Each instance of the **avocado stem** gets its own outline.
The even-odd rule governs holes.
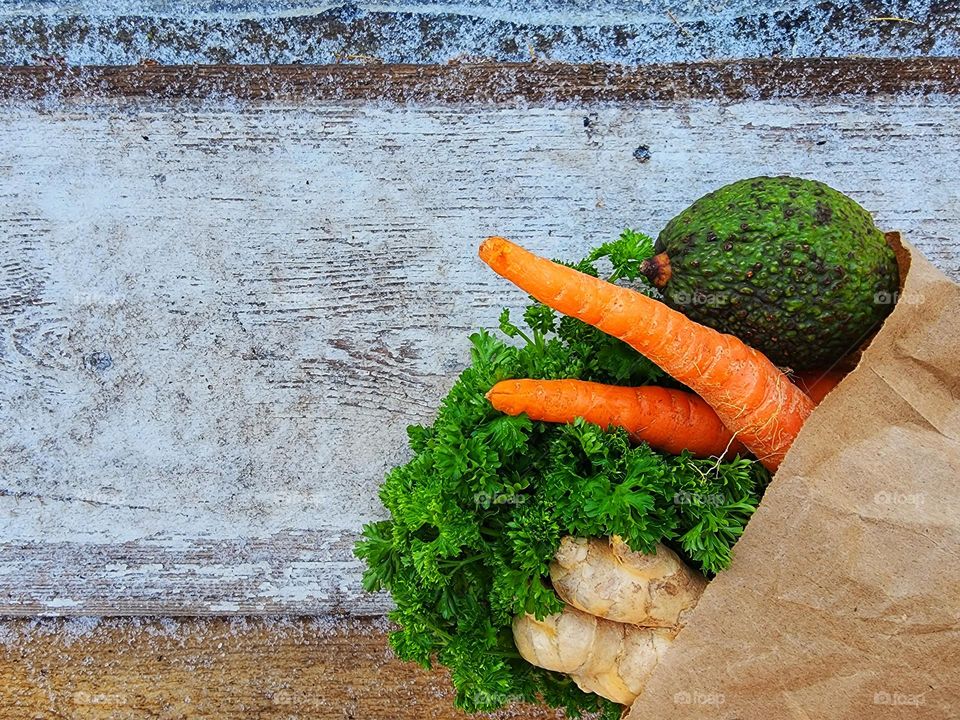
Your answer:
[[[649,281],[653,285],[658,288],[663,288],[669,281],[672,274],[672,270],[669,257],[667,253],[663,252],[645,260],[641,263],[638,269],[640,274],[644,275]]]

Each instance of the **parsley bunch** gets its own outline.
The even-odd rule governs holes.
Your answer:
[[[549,584],[549,564],[563,536],[600,537],[620,535],[633,550],[649,553],[657,542],[669,543],[694,566],[711,575],[727,566],[732,548],[759,501],[768,476],[758,462],[739,458],[724,462],[669,455],[630,442],[624,430],[606,430],[580,420],[570,425],[556,425],[503,415],[492,408],[485,395],[497,381],[514,378],[574,378],[625,385],[671,384],[662,371],[627,345],[575,319],[557,316],[550,308],[535,302],[524,311],[524,327],[514,323],[505,309],[500,318],[501,337],[482,330],[471,336],[471,362],[442,402],[434,424],[408,428],[412,459],[388,473],[379,495],[391,518],[365,526],[355,553],[368,564],[363,580],[366,591],[390,590],[396,607],[388,617],[400,627],[389,638],[396,655],[429,668],[436,661],[450,668],[457,692],[455,705],[469,712],[494,710],[515,699],[563,707],[572,718],[589,711],[611,719],[620,717],[621,707],[579,689],[567,676],[531,666],[518,655],[510,627],[514,615],[527,612],[542,618],[563,608]],[[573,267],[596,276],[598,262],[605,259],[612,266],[611,281],[636,279],[638,264],[653,253],[650,238],[628,230],[616,241],[603,245]]]

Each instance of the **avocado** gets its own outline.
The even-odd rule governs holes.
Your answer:
[[[641,271],[660,290],[666,303],[698,322],[736,336],[769,357],[776,364],[796,370],[826,368],[857,347],[878,327],[891,309],[900,283],[895,255],[867,211],[850,198],[818,181],[783,176],[751,178],[735,182],[704,196],[667,223],[655,243],[656,256],[642,263]]]

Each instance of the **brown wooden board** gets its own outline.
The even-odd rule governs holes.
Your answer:
[[[383,620],[352,620],[333,625],[331,620],[218,618],[208,619],[169,619],[32,620],[8,620],[0,624],[0,719],[9,720],[359,720],[450,720],[467,717],[453,708],[453,690],[445,670],[427,671],[395,659],[386,642]],[[515,707],[499,712],[497,717],[552,718],[557,714],[541,708]]]
[[[261,65],[101,67],[69,68],[0,66],[0,97],[116,97],[143,96],[174,99],[222,96],[237,99],[351,100],[408,102],[415,101],[516,103],[520,102],[573,101],[578,102],[707,99],[819,98],[838,95],[871,96],[887,93],[954,94],[960,91],[960,60],[949,58],[819,58],[771,59],[666,64],[632,67],[613,65],[573,65],[561,63],[452,63],[445,65]]]

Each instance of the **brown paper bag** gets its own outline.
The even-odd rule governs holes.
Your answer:
[[[852,372],[809,418],[737,545],[732,566],[712,582],[675,643],[628,715],[629,720],[718,718],[739,720],[921,718],[960,718],[960,289],[913,248],[898,243],[903,288],[897,305]]]

